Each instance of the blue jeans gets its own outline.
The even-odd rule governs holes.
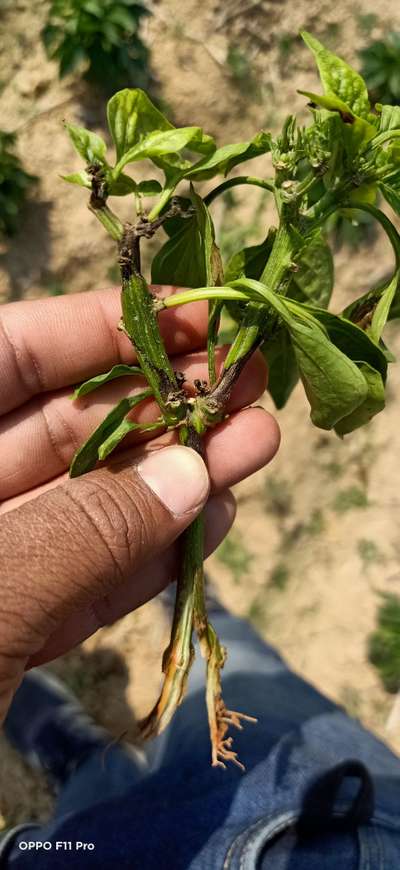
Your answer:
[[[281,657],[260,639],[246,622],[221,611],[212,622],[229,651],[223,682],[226,706],[256,716],[259,722],[235,733],[235,747],[246,766],[245,775],[233,766],[225,771],[210,766],[208,728],[204,700],[204,664],[198,655],[192,673],[189,691],[170,728],[149,747],[146,759],[117,746],[92,750],[66,782],[58,798],[53,818],[44,826],[16,832],[1,865],[14,870],[21,868],[81,868],[161,870],[269,870],[395,870],[400,867],[400,760],[354,720],[287,668]],[[30,840],[48,844],[40,853],[23,847]],[[56,850],[56,843],[72,843],[72,851]],[[91,844],[89,851],[76,848],[77,841]]]

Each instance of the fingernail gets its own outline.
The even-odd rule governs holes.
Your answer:
[[[178,517],[193,511],[203,505],[208,495],[209,489],[209,479],[206,467],[202,459],[196,452],[189,448],[181,446],[171,446],[151,453],[142,459],[137,469],[145,483],[172,514]]]

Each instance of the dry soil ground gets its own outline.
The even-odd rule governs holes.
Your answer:
[[[400,510],[398,457],[400,445],[398,394],[400,379],[398,367],[392,366],[388,410],[365,429],[342,441],[311,428],[303,392],[298,387],[288,407],[277,415],[283,434],[281,452],[272,465],[238,487],[239,510],[236,528],[227,546],[209,560],[209,573],[227,607],[252,619],[262,634],[277,645],[292,666],[400,750],[400,738],[385,725],[394,700],[382,688],[376,672],[366,659],[366,640],[375,623],[379,590],[400,591]],[[364,0],[358,5],[348,0],[300,0],[296,3],[286,0],[202,0],[158,0],[146,31],[160,94],[178,124],[200,123],[222,143],[246,138],[262,127],[276,130],[289,109],[304,115],[304,101],[295,88],[315,89],[316,77],[310,57],[296,34],[304,26],[355,63],[357,49],[388,27],[400,29],[398,0]],[[101,97],[72,77],[59,82],[55,65],[45,59],[39,35],[46,16],[47,0],[3,2],[0,34],[1,128],[18,131],[19,150],[27,169],[40,177],[38,188],[25,213],[17,238],[1,252],[0,296],[3,300],[82,290],[106,285],[115,279],[112,248],[90,216],[80,191],[62,184],[59,175],[78,166],[62,128],[64,117],[102,131],[105,111]],[[87,709],[117,737],[135,738],[135,715],[148,709],[156,694],[160,676],[160,654],[169,631],[161,604],[156,601],[105,630],[53,665],[79,696]],[[3,740],[1,744],[0,824],[4,827],[23,820],[45,818],[54,800],[42,777],[31,773]],[[335,309],[387,273],[392,263],[387,243],[377,234],[375,241],[363,245],[356,253],[344,247],[337,255]],[[240,246],[244,236],[239,221],[251,224],[246,240],[261,240],[265,223],[274,218],[267,201],[259,195],[236,195],[234,218],[227,206],[215,210],[217,230],[225,251]],[[400,352],[400,341],[394,328],[392,344]]]

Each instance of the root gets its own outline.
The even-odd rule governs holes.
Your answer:
[[[220,694],[215,703],[215,717],[216,727],[215,732],[212,736],[212,766],[218,766],[226,769],[226,762],[231,762],[245,773],[245,767],[239,759],[237,754],[232,748],[233,740],[233,736],[226,736],[231,726],[243,731],[242,721],[250,722],[256,724],[258,719],[245,714],[227,709]]]
[[[229,730],[232,726],[239,730],[243,729],[242,721],[256,723],[257,719],[246,714],[228,709],[223,700],[221,690],[221,672],[226,660],[226,650],[221,644],[211,624],[207,623],[206,629],[202,630],[197,626],[202,654],[207,661],[207,677],[206,698],[211,744],[212,766],[219,766],[226,770],[226,763],[231,762],[244,772],[246,768],[239,759],[237,753],[232,749],[233,737],[228,735]]]

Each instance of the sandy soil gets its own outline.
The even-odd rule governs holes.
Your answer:
[[[278,414],[283,436],[280,454],[271,466],[237,488],[239,512],[229,549],[238,554],[235,566],[223,550],[209,560],[209,573],[227,607],[252,619],[262,634],[281,649],[289,664],[400,751],[400,738],[385,727],[394,699],[383,691],[376,673],[366,660],[366,641],[374,623],[380,590],[400,591],[398,463],[400,441],[396,395],[400,386],[399,369],[392,367],[388,409],[367,428],[344,441],[312,429],[303,393],[299,387],[287,408]],[[364,16],[374,13],[381,23],[368,31],[375,37],[390,19],[393,29],[400,29],[400,14],[396,0],[366,0],[358,7],[346,0],[295,3],[273,0],[254,2],[204,0],[200,8],[196,0],[158,0],[145,34],[152,51],[152,64],[162,97],[178,124],[199,123],[223,141],[245,139],[263,126],[276,130],[289,108],[304,113],[304,103],[295,88],[313,89],[317,81],[309,55],[296,36],[301,26],[311,30],[352,61],[367,38]],[[0,38],[7,40],[0,61],[2,128],[19,131],[19,149],[27,169],[41,177],[16,239],[0,252],[0,300],[42,296],[60,289],[67,293],[104,285],[115,279],[112,245],[106,240],[86,209],[84,193],[62,184],[58,175],[79,168],[60,123],[65,117],[103,131],[104,109],[100,96],[71,77],[60,84],[54,64],[46,61],[38,35],[46,17],[47,0],[36,0],[34,12],[25,0],[3,4]],[[135,739],[135,717],[148,709],[156,694],[160,676],[160,656],[169,628],[161,604],[156,601],[95,636],[52,666],[79,696],[89,712],[117,738]],[[2,739],[0,746],[3,789],[0,798],[0,827],[28,819],[46,819],[54,799],[42,776],[32,774]],[[343,248],[336,257],[336,308],[386,274],[391,266],[391,252],[379,232],[373,245],[365,246],[355,255]],[[262,212],[246,238],[260,240],[264,223],[273,219],[269,204],[255,195],[237,195],[241,218],[246,222],[257,204]],[[214,216],[226,248],[242,237],[228,210],[220,207]],[[232,62],[232,47],[239,51],[246,74],[238,74],[238,59]],[[400,353],[400,340],[394,333],[392,344]]]

